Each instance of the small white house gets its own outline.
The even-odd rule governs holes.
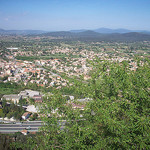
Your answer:
[[[26,112],[22,115],[22,119],[26,120],[27,119],[30,117],[31,113],[27,112]]]

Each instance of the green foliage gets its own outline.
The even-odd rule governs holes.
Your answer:
[[[0,82],[0,98],[4,95],[11,94],[15,94],[20,92],[23,88],[24,87],[20,84],[8,82],[6,83]]]
[[[35,148],[30,145],[33,145],[34,141],[32,144],[31,141],[33,141],[35,139],[35,135],[29,134],[25,136],[21,133],[19,132],[13,134],[7,135],[7,139],[9,139],[9,143],[4,143],[7,144],[7,148],[13,150],[28,150],[33,149]],[[5,136],[6,135],[3,135],[3,139]],[[3,145],[3,140],[2,143]]]
[[[33,98],[29,98],[29,102],[30,104],[34,104],[35,103]]]
[[[4,118],[5,116],[5,114],[4,114],[2,109],[0,109],[0,118]]]
[[[21,99],[20,101],[19,99],[19,103],[22,107],[22,105],[27,105],[28,103],[26,99]]]
[[[47,56],[49,55],[41,56],[16,56],[16,59],[20,60],[24,60],[31,61],[42,59],[42,60],[57,59],[63,59],[61,60],[66,61],[66,58],[64,58],[69,56],[65,54],[50,54],[52,55]],[[78,58],[80,57],[76,55],[72,55],[69,57],[74,58]]]
[[[21,120],[21,117],[24,112],[25,112],[23,108],[20,106],[16,106],[16,105],[12,103],[8,105],[7,104],[5,100],[3,100],[2,103],[3,113],[2,114],[3,118],[6,117],[10,118],[13,117],[17,120]]]
[[[37,120],[38,118],[38,114],[36,113],[34,113],[33,116],[30,117],[30,120],[34,121],[32,120]]]
[[[92,100],[86,103],[86,106],[82,112],[82,118],[80,109],[73,109],[71,104],[67,104],[67,99],[61,95],[62,94],[56,91],[53,95],[45,99],[43,104],[41,107],[41,111],[43,118],[44,124],[41,130],[41,134],[37,135],[34,139],[29,138],[28,142],[33,143],[30,145],[30,149],[44,149],[48,150],[55,149],[84,149],[121,149],[150,149],[150,135],[149,137],[150,129],[149,125],[150,91],[150,60],[144,60],[144,65],[139,64],[137,70],[133,71],[129,70],[128,62],[116,63],[112,63],[103,61],[95,60],[95,62],[90,62],[93,66],[93,70],[91,73],[91,79],[88,83],[75,80],[74,84],[75,85],[71,87],[79,96],[92,98]]]
[[[7,136],[9,135],[4,135],[0,133],[0,141],[1,145],[0,143],[0,149],[3,150],[11,150],[10,145],[10,143],[13,141]]]

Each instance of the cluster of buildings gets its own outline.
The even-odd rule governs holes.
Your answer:
[[[60,75],[55,74],[49,70],[48,71],[40,66],[45,66],[46,63],[50,63],[42,60],[40,61],[35,61],[35,63],[27,61],[21,61],[13,59],[12,59],[8,62],[2,59],[0,59],[0,75],[1,79],[5,77],[9,77],[7,79],[2,82],[18,82],[22,81],[26,86],[29,83],[35,83],[39,86],[43,86],[48,87],[56,85],[57,86],[66,86],[68,81],[64,79],[62,79]],[[51,62],[51,64],[55,64],[55,60]]]
[[[0,77],[2,78],[8,76],[7,80],[4,80],[4,82],[12,81],[13,82],[18,82],[23,81],[25,86],[29,83],[34,83],[38,85],[39,86],[49,87],[54,86],[57,88],[61,88],[68,85],[68,81],[65,79],[61,77],[61,73],[65,73],[68,77],[72,77],[74,76],[79,77],[83,75],[85,80],[91,79],[90,78],[89,73],[92,69],[92,67],[88,65],[87,59],[89,60],[93,60],[96,55],[99,59],[103,60],[116,61],[121,62],[125,60],[129,61],[130,63],[130,69],[132,70],[136,70],[137,66],[137,64],[127,57],[116,56],[114,53],[113,57],[109,57],[109,54],[108,54],[104,52],[104,48],[101,48],[101,52],[96,52],[91,50],[81,49],[80,51],[77,49],[70,48],[64,47],[65,48],[57,47],[57,46],[53,49],[48,49],[46,52],[49,52],[49,54],[60,54],[65,53],[68,57],[65,57],[65,61],[61,59],[36,60],[31,62],[29,61],[25,61],[17,60],[16,61],[15,56],[21,55],[19,56],[30,56],[35,55],[28,51],[22,51],[18,49],[16,49],[16,47],[14,52],[12,47],[11,50],[11,54],[13,55],[7,55],[7,57],[10,61],[8,62],[2,59],[0,59]],[[80,57],[69,57],[69,56],[70,54],[76,56],[74,55],[79,56],[80,54]],[[39,54],[43,54],[44,52],[45,51],[40,50],[42,51],[38,51]],[[115,51],[115,49],[111,49],[111,51]],[[58,73],[53,73],[56,72]]]
[[[4,96],[0,99],[3,100],[10,101],[16,104],[18,104],[20,100],[24,99],[29,100],[27,99],[31,98],[35,101],[33,102],[42,102],[42,94],[41,96],[40,92],[31,90],[24,90],[26,91],[22,91],[18,94],[2,95]]]

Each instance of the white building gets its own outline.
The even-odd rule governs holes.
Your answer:
[[[27,119],[28,119],[31,114],[32,113],[26,112],[22,115],[22,119],[26,120]]]

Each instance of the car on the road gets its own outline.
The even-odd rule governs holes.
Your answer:
[[[17,125],[21,125],[23,123],[19,122],[16,122]]]
[[[32,128],[29,126],[24,129],[30,130]]]

